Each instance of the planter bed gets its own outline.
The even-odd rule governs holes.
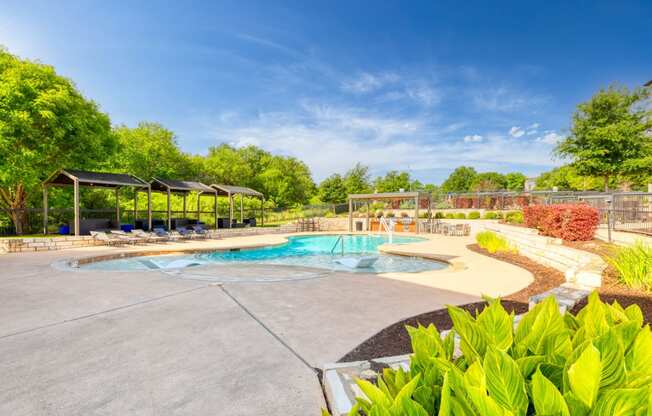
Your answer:
[[[362,343],[339,360],[339,362],[349,362],[367,360],[374,358],[410,354],[412,350],[409,336],[405,329],[406,325],[415,326],[419,324],[426,326],[432,323],[441,331],[449,329],[453,326],[446,308],[421,314],[390,325]],[[530,296],[552,289],[566,282],[564,274],[553,268],[544,266],[518,254],[504,252],[492,254],[481,248],[477,244],[473,244],[466,247],[475,252],[524,268],[533,274],[534,280],[528,287],[502,298],[502,304],[508,312],[513,311],[516,315],[528,311],[528,301]],[[459,306],[473,313],[484,308],[487,302],[478,302]]]

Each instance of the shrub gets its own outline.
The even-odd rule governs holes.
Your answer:
[[[495,212],[491,211],[484,212],[483,219],[497,219],[499,218],[499,214]]]
[[[512,212],[509,212],[505,214],[505,221],[509,223],[516,224],[522,224],[524,221],[523,213],[520,211],[516,211]]]
[[[392,211],[390,211],[385,214],[385,217],[390,218],[391,218],[395,217],[395,213]]]
[[[523,211],[524,217],[524,223],[527,227],[532,228],[538,228],[543,218],[548,212],[547,206],[541,205],[531,205],[533,206],[524,207]]]
[[[489,231],[479,232],[476,236],[476,240],[479,246],[485,249],[490,253],[502,252],[509,251],[516,251],[510,245],[506,239],[493,232]]]
[[[430,218],[428,216],[428,212],[422,212],[420,213],[419,214],[419,218],[424,219]]]
[[[434,217],[436,219],[442,219],[444,218],[444,214],[443,213],[438,211],[439,212],[435,212]]]
[[[382,210],[377,210],[375,213],[375,217],[378,218],[384,217],[382,216],[384,215]]]
[[[361,410],[366,415],[539,415],[644,415],[652,413],[650,395],[652,387],[652,333],[649,326],[642,327],[644,315],[636,304],[623,309],[616,301],[611,305],[602,303],[595,291],[589,297],[588,304],[576,315],[560,313],[555,297],[549,297],[525,314],[514,330],[514,315],[506,312],[499,300],[488,299],[489,305],[474,316],[466,310],[453,306],[447,308],[454,327],[443,339],[435,326],[407,327],[413,349],[409,370],[385,368],[375,384],[365,380],[356,380],[366,398],[359,398],[350,415],[358,415]],[[460,339],[461,356],[455,354],[455,337]]]
[[[455,218],[455,214],[451,213],[446,213],[445,216],[446,219],[453,219]]]
[[[569,241],[585,241],[593,239],[595,232],[599,223],[599,214],[597,209],[584,204],[560,204],[545,206],[541,205],[528,207],[524,208],[525,218],[525,223],[528,227],[537,228],[542,235],[560,238]]]
[[[644,244],[639,240],[634,245],[626,247],[618,248],[613,255],[606,257],[606,260],[617,270],[619,280],[627,286],[648,291],[652,291],[652,248]]]
[[[476,211],[470,211],[468,215],[468,219],[479,219],[481,216],[480,212]]]
[[[466,215],[467,214],[459,212],[461,213],[456,213],[454,217],[456,219],[466,219]]]

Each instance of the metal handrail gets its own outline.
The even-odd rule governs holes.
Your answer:
[[[343,257],[344,253],[344,250],[343,235],[339,235],[334,245],[331,250],[331,254],[333,254],[339,242],[340,243],[341,241],[341,254]]]

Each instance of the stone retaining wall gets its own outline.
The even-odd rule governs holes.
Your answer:
[[[537,262],[562,271],[565,275],[568,283],[574,284],[585,287],[600,287],[602,274],[606,266],[605,262],[597,255],[584,251],[571,248],[563,245],[561,240],[555,238],[540,236],[537,230],[497,223],[485,223],[484,228],[499,234],[509,241],[521,254]]]
[[[0,239],[0,254],[7,253],[58,250],[81,247],[98,246],[105,245],[101,241],[97,241],[90,236],[65,236],[60,237],[10,238]],[[266,234],[279,234],[296,232],[296,225],[290,224],[277,227],[264,227],[224,229],[210,231],[211,238],[225,238],[241,236],[246,236]]]

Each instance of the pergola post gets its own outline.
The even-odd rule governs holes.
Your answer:
[[[200,222],[201,208],[201,202],[200,198],[202,194],[202,192],[198,192],[197,195],[197,218],[198,222]],[[185,215],[184,216],[185,218]]]
[[[217,190],[214,194],[214,212],[215,228],[217,231],[218,227],[218,197]]]
[[[185,192],[183,195],[183,218],[185,219],[187,215],[187,195]],[[199,201],[199,196],[198,199]]]
[[[244,216],[243,203],[244,195],[242,194],[240,194],[240,222],[243,223],[244,223]]]
[[[366,219],[366,228],[367,232],[371,232],[370,227],[370,205],[369,201],[366,201],[367,212]]]
[[[348,219],[349,227],[348,231],[351,232],[353,231],[353,214],[352,210],[353,206],[353,202],[351,198],[349,198],[349,206]]]
[[[138,215],[138,202],[139,190],[140,189],[136,188],[134,190],[134,209],[133,220],[134,228],[136,228],[136,222]]]
[[[152,231],[152,214],[151,193],[151,185],[148,185],[147,191],[147,195],[148,215],[148,231]]]
[[[168,231],[172,231],[171,220],[171,192],[170,187],[167,187],[167,215]]]
[[[229,191],[228,195],[229,203],[229,228],[232,228],[233,208],[234,210],[233,204],[233,200],[232,195]]]
[[[265,199],[263,196],[261,199],[261,226],[264,226],[264,207]]]
[[[73,182],[74,196],[74,235],[79,237],[80,233],[80,205],[79,184],[79,180],[74,178]]]
[[[419,234],[419,203],[420,201],[418,193],[417,196],[415,198],[415,233],[418,234]]]
[[[48,230],[48,187],[45,183],[43,186],[43,234],[47,236]]]
[[[120,228],[120,215],[119,196],[119,187],[116,187],[115,190],[116,210],[116,220],[117,228]]]

